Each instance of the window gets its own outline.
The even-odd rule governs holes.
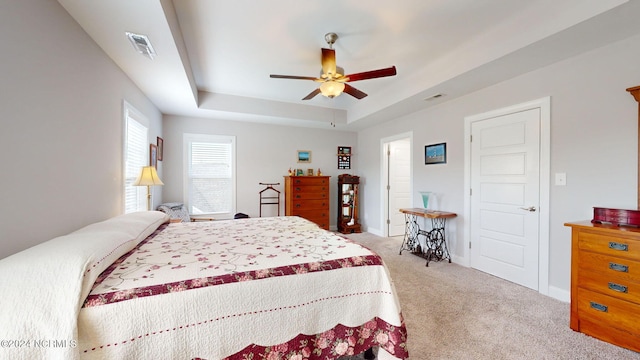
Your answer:
[[[142,186],[131,186],[136,179],[139,174],[142,167],[147,165],[148,153],[148,128],[142,123],[146,123],[146,119],[130,105],[125,102],[124,111],[125,128],[124,141],[124,209],[125,213],[147,210],[146,191],[146,187]]]
[[[184,187],[185,203],[190,214],[214,214],[221,218],[231,218],[235,211],[235,201],[236,197],[235,190],[235,137],[229,136],[185,134],[184,138],[185,152]]]

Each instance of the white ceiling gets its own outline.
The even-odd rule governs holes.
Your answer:
[[[440,103],[577,54],[639,33],[640,1],[634,0],[339,0],[308,1],[286,0],[58,0],[89,35],[165,114],[171,114],[327,128],[356,130]],[[317,87],[317,83],[307,80],[271,79],[270,74],[318,76],[320,72],[320,49],[327,46],[323,35],[334,31],[339,37],[335,45],[337,62],[349,74],[396,65],[398,76],[354,82],[350,84],[370,95],[360,101],[346,94],[330,99],[319,95],[308,101],[300,100]],[[126,31],[147,35],[158,56],[151,60],[137,53],[124,35]],[[428,102],[423,99],[438,93],[444,95]]]

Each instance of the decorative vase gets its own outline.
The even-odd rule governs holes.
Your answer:
[[[423,205],[425,209],[428,209],[429,199],[432,193],[430,192],[420,192],[423,201]]]

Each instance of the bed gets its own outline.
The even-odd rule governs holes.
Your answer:
[[[407,359],[406,332],[399,303],[388,270],[378,255],[344,237],[327,231],[300,217],[277,217],[189,223],[169,223],[165,213],[152,211],[122,215],[46,242],[0,261],[0,286],[3,290],[0,313],[0,358],[99,359],[295,359],[336,359],[378,347],[378,358]]]

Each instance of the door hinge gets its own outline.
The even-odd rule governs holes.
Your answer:
[[[471,242],[469,242],[469,249],[471,249]]]
[[[470,135],[470,142],[472,142],[472,135]]]
[[[472,190],[470,187],[470,191],[469,195],[472,196]]]
[[[386,222],[388,226],[390,223],[390,219],[387,219]]]
[[[389,192],[390,189],[390,185],[386,185],[388,186],[386,187]]]

